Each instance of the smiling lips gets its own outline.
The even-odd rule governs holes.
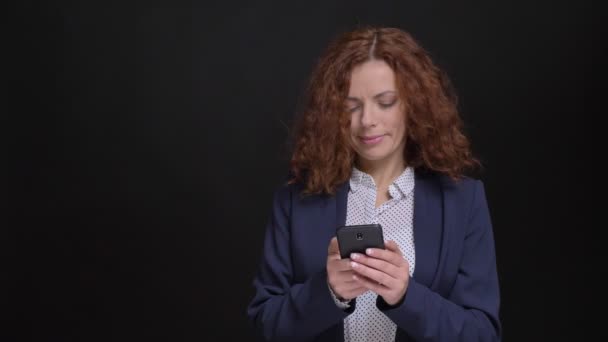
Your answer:
[[[361,136],[359,137],[363,144],[368,145],[373,145],[377,144],[381,142],[384,136],[385,135],[377,135],[373,136]]]

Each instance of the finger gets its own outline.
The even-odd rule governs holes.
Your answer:
[[[330,242],[329,246],[328,247],[328,255],[332,255],[337,254],[339,257],[339,249],[337,239],[336,237],[333,237]]]
[[[375,282],[360,274],[355,274],[357,273],[353,272],[350,277],[350,280],[354,282],[355,283],[360,284],[360,279],[363,279],[371,282]]]
[[[351,290],[353,288],[357,288],[361,286],[354,278],[355,272],[351,271],[341,273],[335,277],[334,276],[330,282],[332,284],[332,288],[337,288],[342,292]],[[365,276],[358,275],[358,277],[363,277]]]
[[[348,284],[348,285],[352,286],[357,284],[356,280],[353,277],[354,273],[349,273],[348,275],[344,277],[345,278],[341,280],[344,284]]]
[[[406,259],[400,253],[393,250],[373,248],[369,248],[365,251],[367,256],[379,259],[384,260],[398,267],[402,267]]]
[[[341,272],[349,271],[353,270],[350,263],[350,259],[346,258],[348,259],[343,259],[335,260],[331,261],[331,266],[330,266],[333,270]]]
[[[400,268],[391,263],[384,260],[372,257],[368,257],[364,255],[356,253],[353,253],[350,259],[359,263],[370,267],[385,273],[395,278],[399,278],[399,274],[403,273],[403,268]]]
[[[396,288],[398,284],[398,280],[395,278],[385,273],[362,264],[353,261],[351,264],[353,271],[355,271],[356,275],[362,275],[368,278],[373,282],[379,283],[384,285],[390,288]]]
[[[369,278],[364,277],[355,275],[356,276],[353,276],[355,280],[367,289],[372,291],[377,294],[381,296],[385,296],[388,294],[389,288],[385,285],[369,279]]]
[[[349,300],[357,297],[368,291],[366,287],[359,283],[356,284],[359,284],[355,287],[351,289],[344,292],[344,294],[343,298]]]
[[[342,276],[334,280],[336,281],[330,281],[330,286],[332,290],[342,298],[354,298],[363,289],[363,293],[367,289],[361,284],[353,278],[354,272],[350,271],[348,276]]]

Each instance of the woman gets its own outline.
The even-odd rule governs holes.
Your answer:
[[[313,72],[305,109],[298,126],[288,182],[276,192],[259,271],[254,280],[255,294],[246,313],[266,340],[309,341],[500,341],[499,292],[492,227],[482,182],[463,175],[478,165],[471,152],[448,80],[433,63],[428,55],[407,32],[391,28],[363,28],[342,35],[332,42]],[[381,223],[386,241],[384,249],[372,249],[341,260],[335,234],[341,225]]]

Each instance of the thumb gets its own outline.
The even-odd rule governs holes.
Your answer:
[[[402,256],[403,256],[403,254],[400,249],[398,245],[395,241],[391,240],[390,240],[385,243],[386,250],[387,249],[397,253]]]
[[[328,247],[328,254],[339,254],[339,248],[338,244],[337,239],[336,237],[333,237],[330,242],[329,246]]]

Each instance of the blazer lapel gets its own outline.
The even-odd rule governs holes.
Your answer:
[[[336,212],[335,223],[334,225],[336,229],[346,224],[346,220],[348,195],[350,188],[350,183],[347,179],[347,181],[338,187],[335,197],[336,199]]]
[[[415,269],[413,275],[416,281],[425,285],[430,288],[436,275],[442,241],[442,196],[439,185],[435,177],[429,176],[423,176],[416,173],[414,194],[414,214],[413,223],[415,251]]]

